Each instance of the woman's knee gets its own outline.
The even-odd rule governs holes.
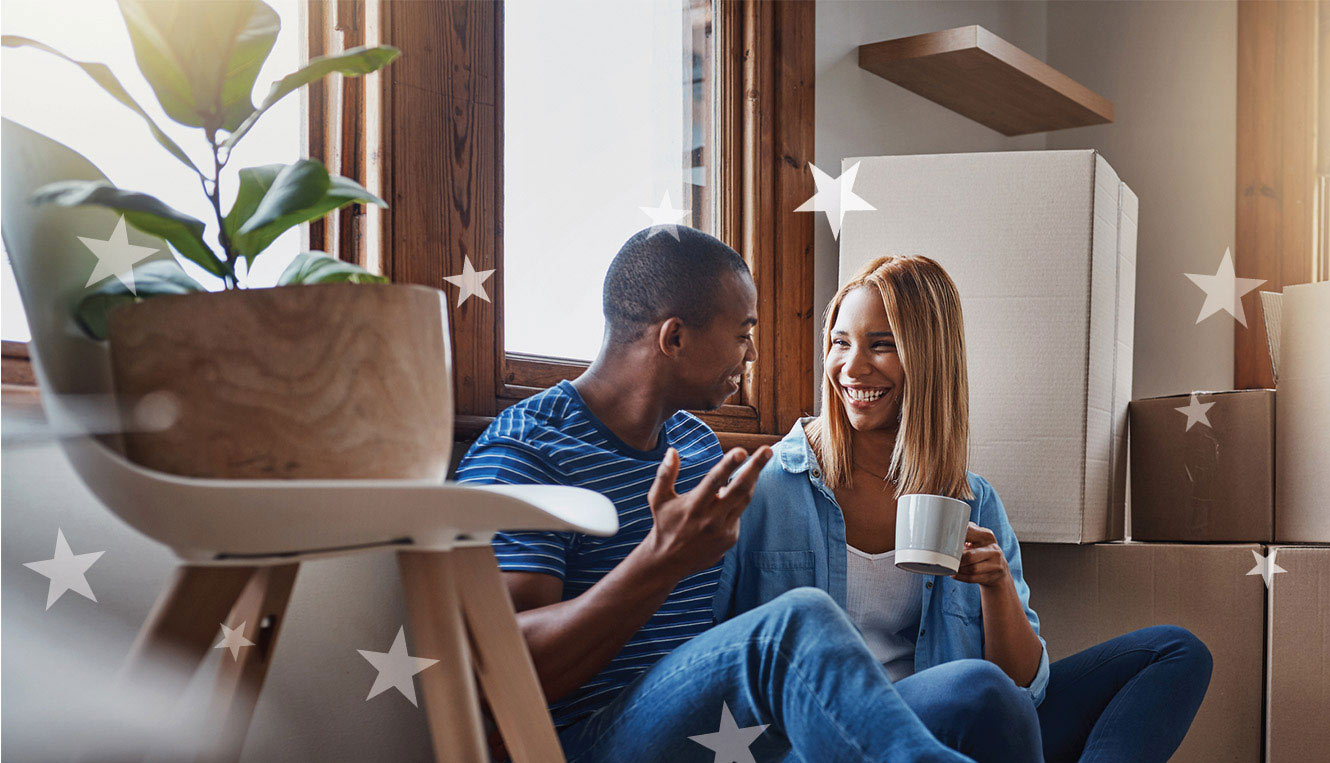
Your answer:
[[[1213,666],[1213,656],[1203,641],[1186,628],[1175,625],[1159,625],[1142,630],[1148,632],[1161,652],[1161,657],[1183,660],[1193,664],[1196,670],[1208,680]]]
[[[955,718],[950,722],[962,724],[972,734],[1000,734],[1011,733],[1020,728],[1037,729],[1037,712],[1028,692],[1020,687],[996,664],[985,659],[972,658],[948,662],[948,685],[954,695],[966,699],[953,707]]]

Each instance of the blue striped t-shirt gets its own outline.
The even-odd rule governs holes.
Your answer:
[[[517,484],[555,484],[582,487],[604,494],[617,507],[619,531],[607,539],[573,532],[498,532],[492,543],[501,570],[551,574],[564,582],[562,600],[570,600],[590,588],[628,555],[645,537],[654,522],[646,496],[668,447],[675,447],[682,462],[675,490],[680,494],[694,488],[723,455],[715,434],[700,420],[687,412],[677,412],[666,421],[656,448],[646,452],[628,446],[594,416],[571,383],[565,381],[504,410],[471,447],[457,469],[458,482]],[[609,663],[585,685],[549,705],[556,725],[563,728],[607,704],[618,692],[667,653],[713,625],[711,603],[718,584],[720,564],[683,578],[660,608]]]

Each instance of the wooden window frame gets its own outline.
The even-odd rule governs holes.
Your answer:
[[[468,257],[476,269],[496,271],[484,285],[492,301],[469,299],[459,307],[448,292],[459,434],[477,433],[502,408],[585,370],[587,363],[504,353],[502,240],[503,220],[503,4],[449,0],[424,4],[386,0],[309,0],[307,35],[310,57],[363,44],[394,44],[404,53],[382,73],[363,78],[331,77],[308,88],[308,152],[339,173],[360,180],[390,203],[380,214],[357,207],[309,226],[307,243],[378,270],[397,282],[445,288],[443,277],[461,272]],[[769,442],[813,408],[813,216],[792,211],[815,192],[808,166],[813,157],[814,0],[720,0],[716,53],[720,58],[720,236],[748,261],[758,287],[759,323],[754,335],[759,358],[744,378],[738,402],[700,415],[730,443]]]

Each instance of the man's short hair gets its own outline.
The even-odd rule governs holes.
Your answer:
[[[658,231],[653,236],[649,228],[638,232],[628,239],[611,262],[604,282],[603,303],[607,337],[612,344],[620,344],[637,340],[648,326],[675,316],[691,328],[707,326],[718,310],[717,293],[721,278],[727,272],[740,273],[751,278],[748,266],[736,251],[715,237],[692,228],[677,226],[678,240],[668,232]]]

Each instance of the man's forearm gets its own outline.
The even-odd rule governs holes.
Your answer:
[[[572,599],[518,613],[518,622],[526,640],[547,701],[554,701],[584,684],[599,672],[647,622],[657,611],[684,575],[684,571],[674,570],[660,562],[650,545],[650,536],[603,578],[582,594]]]

